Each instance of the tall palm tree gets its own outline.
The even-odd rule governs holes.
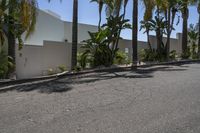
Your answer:
[[[179,3],[181,6],[181,10],[183,23],[182,34],[182,51],[183,53],[187,51],[188,35],[188,23],[189,11],[188,6],[191,4],[193,4],[197,1],[195,0],[180,0]]]
[[[71,67],[73,70],[75,66],[76,68],[77,62],[77,53],[78,37],[78,0],[74,0],[73,3],[73,17],[72,32],[72,54],[71,63]]]
[[[16,39],[18,40],[18,45],[19,45],[18,49],[21,49],[23,44],[22,38],[21,37],[23,33],[26,33],[26,39],[31,35],[29,34],[33,33],[36,21],[36,17],[37,13],[36,9],[37,7],[37,1],[35,0],[23,0],[19,1],[15,0],[2,0],[0,1],[1,11],[1,23],[3,28],[2,32],[3,30],[4,34],[8,40],[8,55],[13,59],[13,63],[15,63],[15,59]]]
[[[198,26],[198,34],[199,32],[198,39],[198,53],[200,56],[200,0],[198,0],[198,4],[197,9],[199,15]]]
[[[182,51],[184,54],[187,50],[188,35],[188,29],[187,31],[188,25],[188,21],[189,13],[188,4],[189,0],[183,0],[182,3],[182,9],[181,10],[183,23],[182,32]]]
[[[137,42],[138,36],[138,0],[133,0],[133,12],[132,16],[133,14],[132,19],[132,53],[133,51],[132,57],[132,61],[133,65],[131,66],[137,65],[138,56],[137,52],[138,40]]]

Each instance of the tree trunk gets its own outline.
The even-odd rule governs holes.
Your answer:
[[[150,50],[152,51],[151,42],[150,44],[150,39],[149,30],[147,30],[147,42]]]
[[[169,60],[170,48],[170,43],[171,29],[171,8],[168,8],[167,19],[168,19],[167,22],[168,20],[167,25],[168,25],[167,28],[167,37],[166,48],[167,60]]]
[[[133,16],[132,20],[133,18],[132,27],[133,25],[132,34],[132,52],[133,52],[132,56],[132,60],[133,66],[137,65],[138,56],[137,51],[137,47],[138,43],[137,38],[138,40],[138,0],[133,0]]]
[[[9,17],[8,22],[8,28],[7,26],[8,30],[7,28],[8,32],[7,30],[8,35],[7,33],[8,45],[8,56],[12,58],[12,62],[15,66],[16,64],[16,58],[15,54],[16,48],[16,43],[15,36],[11,31],[11,24],[13,23],[10,19]],[[16,79],[16,67],[15,67],[11,70],[13,71],[9,70],[8,77],[12,79]],[[13,12],[13,7],[11,6],[8,11],[9,14],[12,14]],[[9,2],[11,2],[10,0]],[[10,3],[9,4],[10,6]]]
[[[157,45],[157,51],[160,55],[161,51],[162,39],[161,30],[159,26],[156,31]],[[160,18],[160,9],[158,5],[157,8],[157,18]]]
[[[122,24],[121,26],[118,33],[115,45],[113,56],[113,58],[112,56],[113,60],[116,53],[116,50],[118,47],[120,37],[122,29]],[[125,20],[126,10],[126,6],[124,6],[124,8],[122,20],[123,22]]]
[[[157,50],[159,54],[161,50],[161,43],[160,39],[161,37],[160,33],[160,29],[157,29],[156,33],[157,43]]]
[[[78,0],[74,0],[73,7],[73,19],[72,34],[72,53],[71,64],[71,68],[74,69],[76,67],[77,63],[77,52],[78,36]]]
[[[98,28],[100,31],[101,26],[102,16],[101,12],[102,14],[103,2],[102,0],[100,1],[99,2],[99,19]]]
[[[16,46],[15,41],[15,37],[10,31],[8,34],[8,56],[10,56],[12,58],[14,65],[16,61],[15,58],[15,51],[16,47],[15,44]]]
[[[198,36],[198,55],[200,56],[200,10],[197,11],[199,12],[199,20],[198,21],[199,21],[198,23],[198,27],[199,29],[198,29],[199,30],[199,36]],[[200,5],[199,5],[200,6]],[[200,8],[200,7],[199,8]]]
[[[182,36],[182,51],[184,54],[187,50],[188,36],[188,28],[187,30],[188,26],[187,28],[188,24],[188,12],[189,12],[187,7],[185,7],[182,12],[183,23]]]
[[[100,31],[101,26],[101,22],[102,18],[101,13],[99,13],[99,17],[98,30]]]

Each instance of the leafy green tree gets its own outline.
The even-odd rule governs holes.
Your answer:
[[[105,65],[103,66],[108,66],[112,65],[116,56],[117,50],[118,52],[118,47],[116,43],[115,43],[117,39],[116,33],[117,35],[121,29],[131,28],[130,24],[126,23],[130,20],[123,20],[123,16],[122,15],[118,17],[116,16],[111,16],[107,18],[107,23],[102,25],[101,29],[97,32],[91,33],[90,31],[89,33],[90,37],[91,38],[85,41],[84,40],[85,44],[83,47],[85,50],[84,54],[82,55],[84,56],[87,54],[91,58],[93,59],[93,63],[95,67],[98,66]],[[114,44],[116,45],[113,45]]]
[[[145,11],[143,19],[144,20],[140,22],[141,24],[140,31],[143,29],[145,29],[144,33],[148,34],[147,35],[147,42],[149,46],[149,49],[152,50],[152,49],[150,41],[150,36],[149,32],[152,30],[150,25],[148,21],[150,21],[152,18],[153,14],[153,10],[155,6],[155,4],[154,0],[142,0],[143,4],[145,7]]]
[[[117,52],[113,50],[118,48],[118,46],[120,38],[121,31],[123,30],[123,25],[120,25],[124,23],[119,23],[118,19],[119,21],[119,18],[121,22],[125,21],[126,9],[126,5],[127,7],[128,0],[92,0],[92,2],[97,2],[99,5],[99,13],[100,19],[98,20],[101,21],[101,14],[103,6],[104,4],[106,8],[106,14],[108,19],[106,20],[110,22],[106,22],[109,23],[110,23],[113,18],[114,21],[114,17],[116,21],[117,20],[117,24],[121,24],[116,26],[118,27],[116,28],[113,27],[116,23],[116,22],[111,23],[111,24],[113,29],[117,29],[117,32],[113,32],[116,34],[113,34],[113,38],[115,38],[112,42],[111,46],[112,48],[113,54],[112,52],[112,57],[113,59],[116,53]],[[100,22],[99,23],[99,31],[100,29]],[[105,27],[105,24],[104,25]]]
[[[172,39],[170,39],[172,31],[174,30],[174,24],[175,18],[180,8],[179,3],[178,5],[178,0],[166,0],[166,7],[163,9],[164,13],[165,19],[167,22],[166,32],[167,36],[166,48],[167,60],[169,60],[170,56],[170,40]],[[180,20],[178,20],[177,25],[179,21]]]
[[[143,29],[145,30],[144,33],[145,34],[146,32],[147,36],[147,43],[149,47],[150,50],[152,50],[152,49],[150,41],[150,31],[154,30],[153,29],[152,24],[151,26],[150,20],[146,21],[141,21],[140,24],[141,24],[140,31]]]

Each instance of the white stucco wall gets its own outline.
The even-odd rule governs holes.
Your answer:
[[[60,65],[65,65],[69,71],[70,70],[71,62],[71,52],[72,30],[72,22],[65,22],[60,20],[59,16],[54,14],[52,15],[44,11],[39,10],[37,20],[35,31],[32,36],[25,41],[25,45],[21,51],[16,50],[16,66],[17,74],[18,78],[27,78],[44,75],[46,71],[50,68],[56,69]],[[80,50],[80,43],[84,40],[89,39],[88,31],[92,32],[96,32],[99,28],[97,26],[82,24],[78,24],[78,40],[79,44],[77,49]],[[132,40],[120,40],[119,44],[119,48],[122,52],[128,49],[128,54],[131,60],[132,56]],[[170,50],[175,50],[179,53],[181,53],[181,34],[177,34],[177,38],[172,38],[171,41]],[[147,42],[138,41],[138,54],[142,48],[144,49],[148,48]],[[152,48],[156,48],[156,37],[151,35],[150,39],[152,46]],[[164,38],[164,42],[167,40]],[[65,42],[66,39],[69,42]],[[21,55],[20,57],[20,53],[22,53]]]
[[[25,44],[32,45],[37,45],[42,46],[44,41],[56,41],[63,42],[66,40],[68,40],[68,42],[72,42],[72,23],[70,22],[66,22],[62,20],[57,16],[53,15],[52,14],[51,12],[49,13],[45,11],[39,10],[38,11],[37,22],[36,24],[34,33],[26,40],[24,40]],[[88,31],[95,32],[98,30],[97,26],[90,25],[84,24],[79,24],[78,27],[78,42],[81,42],[89,38]]]
[[[80,43],[84,40],[89,39],[89,36],[88,31],[93,32],[94,32],[98,31],[98,27],[96,26],[84,24],[78,24],[78,42]],[[65,29],[64,27],[65,30],[64,33],[65,39],[69,40],[68,41],[68,42],[72,42],[72,23],[70,22],[63,22],[65,23],[64,25]]]
[[[48,74],[48,69],[53,69],[54,71],[58,71],[58,66],[63,65],[69,70],[71,69],[71,44],[69,43],[46,41],[45,41],[43,46],[31,45],[25,45],[21,51],[18,51],[16,48],[16,66],[17,78],[21,79],[24,78],[28,78],[40,76],[43,76]]]
[[[53,16],[46,12],[41,10],[38,11],[37,21],[34,33],[26,40],[25,39],[25,44],[36,45],[42,46],[44,41],[44,40],[51,41],[57,41],[61,42],[64,41],[64,22],[58,18],[54,16]]]

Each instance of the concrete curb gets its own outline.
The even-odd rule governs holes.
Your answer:
[[[5,81],[0,81],[0,92],[11,88],[23,85],[34,84],[42,83],[47,82],[58,79],[59,78],[65,77],[76,76],[92,73],[104,72],[111,71],[121,71],[130,70],[131,68],[131,66],[125,66],[123,67],[115,67],[107,68],[88,70],[84,70],[80,72],[72,73],[74,72],[66,72],[49,76],[38,77],[34,78],[24,79],[15,80]],[[196,63],[200,63],[200,60],[182,60],[180,61],[167,62],[159,63],[148,64],[144,65],[136,66],[138,68],[143,68],[155,66],[164,65],[172,65],[185,64]]]

